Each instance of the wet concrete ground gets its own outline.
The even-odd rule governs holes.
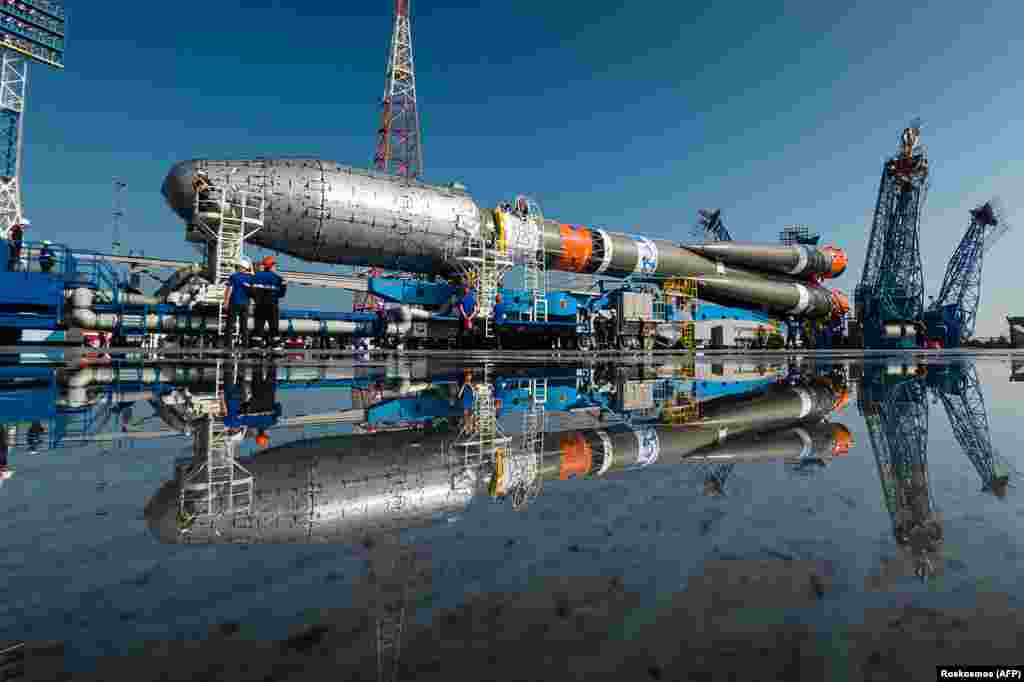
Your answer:
[[[897,547],[865,421],[852,404],[832,418],[850,427],[856,444],[849,455],[811,473],[772,462],[738,465],[721,497],[705,497],[701,483],[686,466],[662,464],[601,479],[552,481],[524,512],[484,501],[430,528],[403,533],[398,549],[385,537],[360,545],[195,546],[159,544],[145,526],[142,510],[189,446],[185,439],[135,442],[130,446],[94,443],[41,453],[11,452],[17,475],[0,488],[0,524],[7,550],[0,563],[11,589],[0,611],[0,638],[26,641],[25,679],[250,680],[377,679],[377,621],[402,589],[409,595],[398,679],[544,679],[933,679],[936,664],[1014,664],[1022,643],[1020,579],[1024,553],[1018,530],[1024,510],[1015,471],[1004,499],[982,492],[978,472],[960,448],[940,403],[929,403],[928,487],[943,524],[942,573],[922,583]],[[1019,468],[1022,391],[1006,358],[977,360],[993,445]],[[350,407],[348,392],[333,389],[281,392],[285,417]],[[390,565],[395,556],[415,557],[413,575]],[[275,436],[275,444],[312,431]]]
[[[662,595],[656,608],[645,607],[639,595],[626,589],[620,579],[566,577],[535,582],[528,592],[469,595],[462,607],[435,612],[432,622],[407,626],[396,679],[427,680],[473,679],[482,680],[725,680],[931,680],[938,665],[1013,663],[1024,646],[1021,614],[995,595],[983,596],[973,608],[940,610],[917,606],[865,610],[864,619],[828,633],[792,617],[798,610],[819,608],[830,592],[830,579],[815,565],[777,560],[709,562],[682,593]],[[221,680],[225,682],[288,682],[330,679],[378,680],[376,605],[371,600],[348,609],[324,611],[286,639],[271,643],[248,638],[245,623],[223,622],[203,642],[135,644],[133,655],[101,661],[94,674],[72,675],[60,671],[61,646],[30,646],[26,664],[37,680]],[[360,594],[373,594],[379,587],[367,585]],[[419,569],[429,578],[429,563],[421,563]]]

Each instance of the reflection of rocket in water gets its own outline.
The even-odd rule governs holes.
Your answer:
[[[193,528],[189,535],[180,535],[176,519],[179,482],[168,482],[147,505],[146,516],[151,529],[163,542],[349,542],[368,534],[429,525],[442,516],[461,511],[475,495],[483,494],[488,478],[492,494],[502,495],[515,485],[514,451],[501,452],[493,463],[493,477],[488,467],[466,468],[450,446],[455,436],[454,430],[387,432],[301,441],[270,449],[244,463],[256,481],[252,512],[235,518],[224,518],[216,529]],[[732,435],[801,425],[822,453],[833,452],[850,437],[842,426],[818,424],[836,402],[836,393],[824,384],[809,383],[794,387],[780,386],[744,397],[731,397],[705,402],[704,417],[685,427],[662,425],[633,427],[623,424],[597,429],[544,434],[540,450],[545,453],[535,474],[550,480],[604,475],[614,471],[641,468],[656,462],[681,462],[692,453],[705,453],[717,444],[728,444]],[[789,430],[764,438],[772,455],[800,457],[807,443]]]

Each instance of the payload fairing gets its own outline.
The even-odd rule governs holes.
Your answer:
[[[524,258],[532,244],[540,247],[549,269],[622,278],[633,276],[656,279],[693,278],[699,282],[702,299],[726,305],[760,308],[774,313],[816,316],[845,313],[850,306],[840,291],[824,289],[806,278],[838,276],[845,269],[846,255],[834,247],[761,247],[745,245],[684,247],[669,241],[562,223],[539,216],[526,205],[489,209],[479,206],[460,185],[437,186],[315,159],[211,160],[196,159],[175,164],[164,182],[163,193],[171,207],[190,226],[194,221],[193,174],[206,170],[215,187],[265,188],[266,205],[264,227],[250,237],[250,243],[313,262],[363,266],[429,274],[451,272],[453,247],[473,238],[510,245],[513,258]],[[197,232],[190,230],[189,239],[199,239]]]

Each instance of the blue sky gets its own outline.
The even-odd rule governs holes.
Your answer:
[[[934,295],[972,207],[993,196],[1001,197],[1010,223],[1020,222],[1019,189],[1024,173],[1024,92],[1018,83],[1024,58],[1024,2],[807,2],[659,3],[413,0],[413,37],[428,182],[462,181],[485,206],[521,192],[537,196],[546,214],[568,222],[684,239],[702,207],[719,207],[735,239],[769,241],[787,224],[806,223],[849,252],[852,266],[836,284],[851,293],[860,274],[882,161],[895,150],[902,128],[916,115],[925,120],[922,139],[930,154],[932,177],[922,228],[922,249],[928,293]],[[302,2],[299,10],[284,3],[180,0],[174,3],[69,3],[67,70],[58,73],[36,65],[30,72],[25,136],[25,208],[36,235],[95,249],[109,246],[114,175],[126,178],[124,243],[149,255],[192,257],[179,222],[163,203],[159,186],[174,161],[197,157],[309,155],[360,166],[371,165],[391,22],[391,2]],[[977,334],[1006,334],[1005,314],[1024,314],[1019,274],[1024,232],[1015,229],[989,254]],[[336,292],[305,290],[290,296],[292,304],[338,307],[348,302]],[[324,269],[286,261],[286,267]]]

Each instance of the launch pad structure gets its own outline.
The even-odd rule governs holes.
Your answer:
[[[20,0],[18,4],[8,3],[0,4],[0,17],[4,20],[0,26],[0,143],[3,147],[0,151],[0,237],[6,239],[11,226],[25,224],[22,200],[23,189],[22,182],[24,119],[26,108],[27,82],[29,63],[33,62],[57,69],[64,69],[65,15],[63,3],[52,0]]]
[[[103,294],[120,286],[111,264],[121,261],[117,234],[112,255],[92,258],[99,277],[85,278],[94,295],[76,294],[74,285],[59,293],[50,281],[38,280],[58,325],[97,331],[220,335],[227,325],[223,299],[227,279],[244,260],[247,243],[311,262],[369,269],[362,278],[285,274],[355,290],[364,310],[348,314],[281,321],[282,336],[375,337],[387,343],[449,341],[458,322],[453,304],[462,283],[476,289],[479,342],[487,347],[531,336],[552,348],[633,348],[676,347],[679,340],[694,339],[695,302],[746,311],[758,325],[758,343],[779,332],[777,320],[792,315],[831,330],[849,311],[845,296],[820,284],[844,273],[847,256],[802,225],[782,230],[778,246],[736,243],[722,222],[720,211],[701,211],[700,233],[711,242],[685,244],[558,221],[545,215],[537,201],[521,194],[490,209],[477,203],[459,182],[441,186],[422,183],[423,151],[412,44],[410,0],[396,0],[372,172],[309,158],[197,159],[176,164],[162,187],[170,207],[186,222],[186,240],[200,244],[204,257],[199,271],[184,266],[154,296]],[[929,338],[944,335],[944,345],[960,345],[972,333],[980,287],[981,254],[994,243],[998,219],[973,221],[949,270],[938,303],[925,311],[920,253],[920,216],[929,174],[917,122],[905,129],[898,154],[885,161],[861,284],[856,289],[857,319],[867,347],[914,347],[925,328]],[[63,69],[64,11],[57,1],[33,0],[0,9],[15,21],[5,23],[1,106],[7,133],[6,174],[0,175],[0,232],[22,221],[20,174],[25,86],[28,60]],[[596,292],[552,291],[547,275],[554,272],[595,279]],[[508,286],[505,277],[516,267],[524,273],[521,286]],[[11,304],[40,306],[29,299]],[[116,308],[99,311],[97,303]]]

